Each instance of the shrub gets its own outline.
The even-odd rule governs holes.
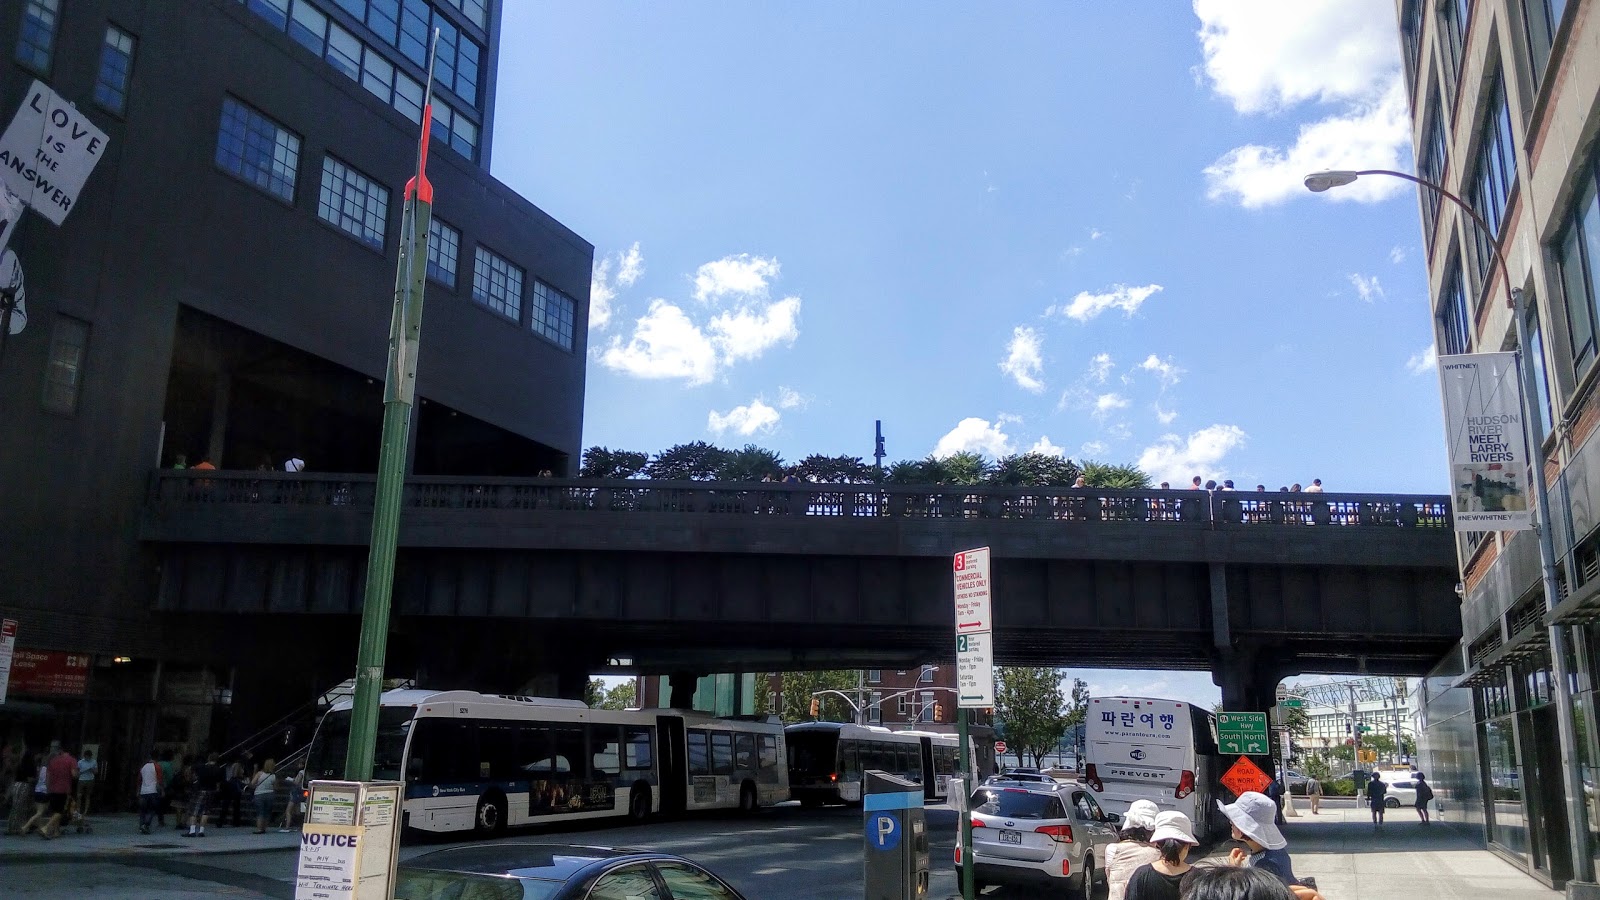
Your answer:
[[[1357,792],[1354,781],[1347,777],[1323,782],[1325,795],[1330,796],[1348,797],[1355,796]]]

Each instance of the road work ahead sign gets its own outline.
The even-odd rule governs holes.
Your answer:
[[[42,82],[35,79],[21,107],[0,139],[0,177],[10,189],[36,211],[59,226],[76,203],[83,185],[103,155],[107,145],[107,136],[84,115]]]

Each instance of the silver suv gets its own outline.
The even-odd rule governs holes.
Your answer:
[[[1056,895],[1064,884],[1069,897],[1087,898],[1100,877],[1104,846],[1118,839],[1114,827],[1117,817],[1105,814],[1085,791],[1067,786],[1000,780],[982,784],[970,798],[975,881],[979,888],[992,884],[1043,886]],[[958,877],[963,873],[959,846],[956,852]]]

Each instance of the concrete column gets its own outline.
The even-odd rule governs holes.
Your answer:
[[[222,468],[222,459],[225,448],[225,440],[228,421],[231,395],[231,376],[225,372],[217,374],[214,380],[214,389],[207,457],[217,468]]]
[[[667,704],[670,708],[679,709],[689,709],[693,707],[693,699],[698,680],[707,673],[688,671],[675,671],[669,675],[670,698]]]

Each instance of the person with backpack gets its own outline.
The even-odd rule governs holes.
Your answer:
[[[1426,825],[1430,824],[1430,811],[1429,804],[1433,801],[1434,793],[1431,787],[1426,781],[1423,773],[1419,772],[1415,774],[1415,790],[1416,794],[1415,805],[1421,824]]]
[[[159,764],[156,753],[152,750],[149,759],[139,771],[138,804],[140,834],[149,835],[154,822],[160,812],[163,799],[164,777],[163,769]]]

